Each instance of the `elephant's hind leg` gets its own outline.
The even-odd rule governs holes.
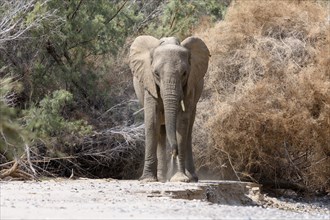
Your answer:
[[[195,118],[196,111],[196,107],[192,112],[192,116],[189,121],[189,122],[187,141],[186,159],[185,162],[186,174],[189,178],[191,182],[198,182],[198,177],[195,171],[194,160],[193,162],[192,145],[192,131]]]

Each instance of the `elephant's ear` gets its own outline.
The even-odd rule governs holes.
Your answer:
[[[149,91],[151,95],[157,98],[157,94],[156,85],[153,76],[151,66],[151,56],[150,52],[159,45],[159,40],[151,36],[140,36],[135,39],[130,48],[130,53],[129,57],[130,63],[130,67],[134,76],[144,85],[145,89]]]
[[[187,88],[195,88],[196,83],[200,81],[205,75],[207,71],[210,54],[209,50],[206,45],[200,38],[196,37],[189,37],[183,41],[182,40],[181,45],[186,48],[190,51],[190,64],[191,62],[190,72],[187,84],[188,84]]]

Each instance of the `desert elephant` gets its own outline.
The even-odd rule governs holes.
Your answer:
[[[135,39],[130,48],[130,65],[133,75],[134,88],[139,101],[144,106],[145,138],[145,157],[143,173],[139,180],[148,182],[157,181],[165,182],[167,177],[166,144],[166,138],[172,150],[172,157],[177,161],[177,167],[176,172],[169,181],[180,182],[198,181],[194,165],[192,151],[192,129],[196,112],[196,105],[201,95],[204,81],[203,77],[207,71],[210,53],[206,45],[200,38],[194,37],[188,37],[180,44],[179,40],[173,37],[169,37],[160,39],[150,36],[140,36]]]

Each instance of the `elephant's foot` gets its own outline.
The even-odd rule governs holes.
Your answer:
[[[166,177],[161,176],[157,176],[158,181],[164,183],[165,183],[167,179],[166,178]]]
[[[157,178],[158,177],[146,175],[142,175],[139,179],[139,181],[144,182],[157,182],[158,181]]]
[[[184,171],[186,172],[186,174],[188,177],[191,183],[192,182],[198,182],[198,177],[196,173],[194,172],[189,172],[188,170]]]
[[[188,182],[191,180],[182,172],[177,172],[170,180],[170,182]]]
[[[164,182],[162,183],[166,182],[167,178],[166,180],[166,174],[165,176],[163,172],[159,172],[158,170],[157,177],[157,178],[159,182]]]

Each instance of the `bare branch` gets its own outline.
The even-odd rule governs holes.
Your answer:
[[[78,11],[81,5],[83,0],[80,0],[80,1],[77,6],[71,17],[71,20],[74,18]]]
[[[58,17],[56,15],[57,10],[51,11],[41,12],[36,14],[32,21],[27,22],[27,17],[35,8],[37,1],[35,0],[22,0],[18,1],[12,0],[2,0],[0,3],[0,46],[8,41],[17,39],[22,38],[23,34],[29,30],[33,28],[39,27],[43,21],[47,20],[54,19],[54,17],[58,20],[62,19]],[[49,0],[44,0],[42,1],[38,1],[40,7],[44,6]]]

